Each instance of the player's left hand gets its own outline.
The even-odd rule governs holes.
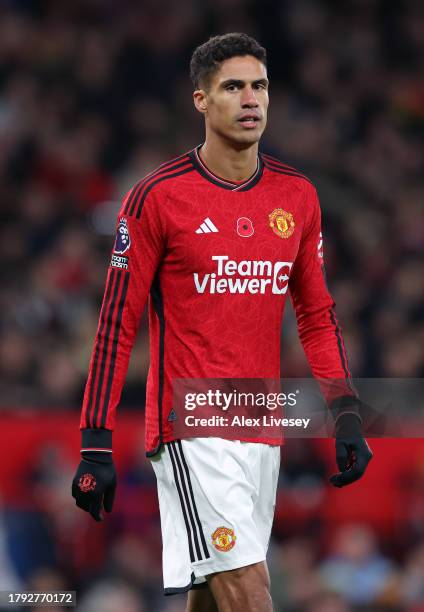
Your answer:
[[[356,481],[363,476],[369,462],[373,456],[372,452],[362,433],[361,420],[356,414],[350,413],[346,413],[341,415],[337,418],[336,425],[336,439],[335,443],[336,451],[336,460],[340,472],[331,476],[329,480],[336,487],[343,487]]]

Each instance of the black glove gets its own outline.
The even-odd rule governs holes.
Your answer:
[[[102,511],[111,512],[113,507],[114,500],[117,482],[116,472],[112,457],[112,452],[105,449],[99,450],[93,450],[84,446],[84,436],[87,440],[87,435],[83,432],[83,443],[82,458],[75,475],[72,484],[72,496],[75,498],[77,506],[90,513],[93,518],[97,521],[103,520]]]
[[[362,421],[359,410],[361,405],[360,399],[351,397],[349,398],[341,398],[333,403],[332,410],[335,417],[336,455],[336,460],[340,472],[331,476],[330,483],[337,487],[342,487],[352,483],[359,479],[364,473],[369,462],[373,455],[369,446],[362,433]]]

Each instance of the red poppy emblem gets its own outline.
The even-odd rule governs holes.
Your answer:
[[[253,235],[254,231],[253,224],[251,220],[249,218],[245,217],[240,217],[237,221],[237,233],[242,237],[249,237]]]

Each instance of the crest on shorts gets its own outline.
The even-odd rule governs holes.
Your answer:
[[[130,236],[129,232],[126,218],[122,217],[119,221],[114,248],[114,252],[118,254],[122,254],[126,252],[130,248],[131,242]]]
[[[96,481],[95,477],[91,474],[90,473],[86,473],[80,477],[78,485],[81,491],[85,493],[92,491],[94,491],[96,486]]]
[[[280,208],[273,211],[269,216],[269,222],[270,226],[276,234],[282,238],[289,238],[293,233],[295,228],[295,224],[292,213],[287,212]]]
[[[220,552],[227,552],[235,546],[236,542],[236,537],[233,529],[225,527],[218,527],[213,533],[211,537],[213,546]]]

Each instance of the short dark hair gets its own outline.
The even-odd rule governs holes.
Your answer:
[[[222,62],[233,57],[250,55],[256,58],[266,66],[267,64],[266,50],[253,38],[243,33],[229,33],[212,37],[206,42],[196,48],[193,53],[190,63],[190,77],[196,90],[201,86],[208,86],[211,77],[219,68]]]

